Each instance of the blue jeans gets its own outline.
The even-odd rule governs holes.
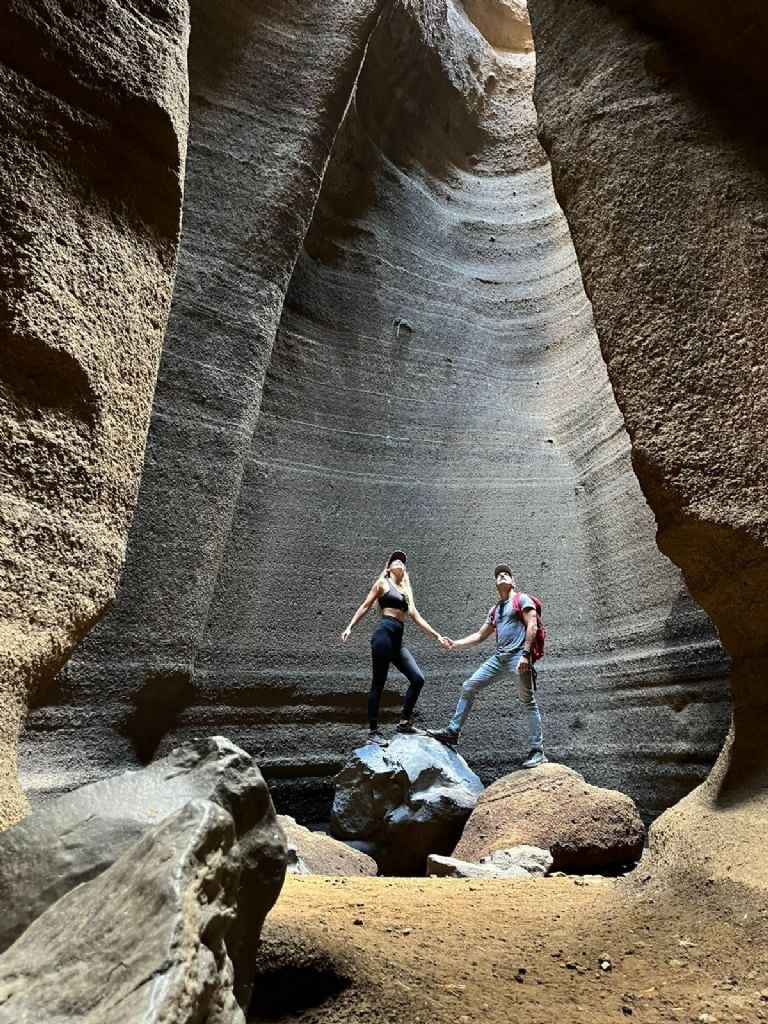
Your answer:
[[[505,676],[514,678],[517,695],[527,714],[530,744],[533,749],[543,750],[543,733],[541,717],[536,699],[531,671],[521,674],[516,670],[520,660],[520,651],[509,655],[493,655],[484,662],[473,675],[463,683],[460,698],[448,728],[456,733],[460,732],[470,712],[477,692]]]

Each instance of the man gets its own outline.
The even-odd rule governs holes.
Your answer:
[[[535,604],[527,594],[519,594],[520,616],[513,606],[515,583],[509,565],[501,564],[494,569],[495,584],[500,598],[499,602],[489,613],[484,624],[474,633],[456,641],[450,641],[450,649],[464,649],[480,644],[496,630],[496,650],[462,686],[462,691],[454,715],[447,728],[429,732],[433,737],[450,746],[458,742],[461,730],[469,714],[477,692],[503,677],[514,677],[518,697],[527,713],[531,752],[521,767],[532,768],[544,762],[542,722],[535,694],[531,650],[537,631],[537,616]]]

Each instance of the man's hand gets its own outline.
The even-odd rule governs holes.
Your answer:
[[[517,672],[520,674],[527,674],[531,669],[532,663],[530,657],[525,655],[521,655],[517,667]]]
[[[438,639],[442,647],[446,650],[451,650],[454,645],[454,641],[447,637],[441,635]]]
[[[351,630],[348,626],[341,634],[341,644],[345,646],[351,634]]]

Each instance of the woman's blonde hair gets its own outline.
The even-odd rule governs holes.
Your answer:
[[[398,588],[406,597],[408,604],[408,611],[411,613],[415,605],[413,591],[408,572],[406,569]],[[382,571],[375,581],[375,585],[381,583],[388,586],[390,579],[390,569],[388,564]]]

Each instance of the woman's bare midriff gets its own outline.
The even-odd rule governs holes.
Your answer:
[[[404,623],[406,617],[404,612],[399,611],[395,609],[387,608],[382,611],[382,616],[385,617],[395,618],[399,621]]]

